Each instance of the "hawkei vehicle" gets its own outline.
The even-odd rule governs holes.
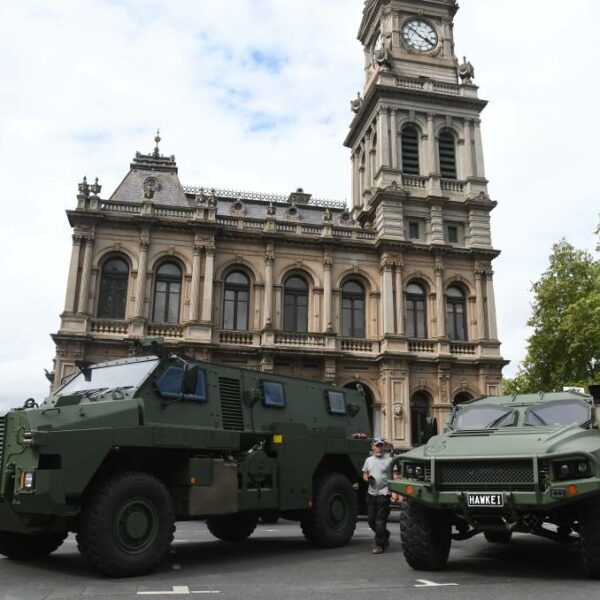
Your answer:
[[[482,532],[491,543],[509,543],[514,532],[535,534],[564,543],[579,542],[585,570],[591,578],[600,578],[600,406],[600,386],[591,386],[592,397],[570,392],[483,398],[455,407],[444,434],[431,437],[426,444],[394,460],[399,478],[390,483],[390,489],[405,497],[400,518],[403,550],[408,563],[416,570],[441,570],[447,565],[452,540],[466,540]]]
[[[365,396],[360,390],[349,390],[315,382],[189,360],[173,355],[119,360],[95,365],[78,365],[81,371],[38,406],[30,399],[24,407],[0,415],[0,553],[15,560],[45,556],[59,547],[69,531],[75,532],[80,553],[97,570],[113,577],[143,574],[156,566],[168,551],[177,521],[205,519],[211,534],[224,541],[243,541],[253,533],[259,518],[272,519],[280,516],[299,521],[306,538],[317,547],[344,546],[353,535],[357,518],[357,486],[370,435]]]

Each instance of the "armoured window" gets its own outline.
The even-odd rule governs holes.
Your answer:
[[[465,294],[459,287],[454,286],[449,288],[446,293],[447,313],[447,320],[448,336],[451,340],[462,341],[467,341],[466,307]]]
[[[343,392],[333,391],[328,391],[327,395],[330,413],[337,415],[346,415],[347,413],[345,394]]]
[[[405,174],[414,175],[420,175],[419,152],[418,131],[413,125],[407,125],[402,130],[401,140],[402,162],[402,169]]]
[[[451,131],[446,129],[441,132],[439,136],[439,151],[440,173],[442,178],[451,179],[456,179],[457,175],[456,164],[456,149],[455,136]]]
[[[265,406],[271,407],[282,408],[286,407],[285,389],[283,383],[275,382],[263,381],[264,402]]]
[[[533,406],[527,409],[525,417],[525,425],[532,426],[565,426],[573,424],[582,426],[591,419],[592,414],[590,404],[582,400],[576,399],[564,400],[553,401]]]
[[[284,330],[287,332],[308,332],[308,286],[305,280],[298,276],[292,276],[287,279],[284,286]]]
[[[154,293],[154,298],[153,321],[160,323],[178,323],[179,319],[182,281],[182,271],[176,264],[168,262],[161,265],[156,273],[156,277]]]
[[[342,288],[342,334],[344,337],[365,338],[365,291],[363,286],[358,281],[352,280],[345,283]]]
[[[127,264],[123,259],[118,258],[114,258],[105,262],[102,268],[99,293],[98,310],[98,317],[103,318],[121,320],[125,318],[126,312],[127,293],[129,274],[129,268]]]
[[[248,328],[248,324],[250,284],[248,277],[240,271],[236,271],[229,274],[225,281],[224,295],[223,320],[223,327],[225,330],[240,331],[246,331]]]
[[[423,339],[427,338],[427,322],[426,299],[425,289],[418,283],[412,283],[407,287],[406,298],[407,324],[407,336],[411,338]]]
[[[170,366],[160,375],[156,382],[156,386],[161,396],[167,399],[181,399],[202,402],[207,400],[206,377],[205,373],[201,368],[198,372],[198,378],[195,394],[182,394],[183,382],[183,375],[184,371],[182,366]]]

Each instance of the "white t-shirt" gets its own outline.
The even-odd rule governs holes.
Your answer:
[[[368,476],[373,478],[374,482],[369,484],[368,494],[374,496],[385,496],[390,494],[387,486],[388,480],[387,470],[392,460],[392,456],[385,454],[381,457],[371,456],[366,459],[362,471],[367,472]]]

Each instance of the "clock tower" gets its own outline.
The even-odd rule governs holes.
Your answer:
[[[464,58],[459,61],[455,54],[454,20],[459,8],[456,0],[366,0],[358,37],[364,48],[365,88],[350,104],[355,115],[345,145],[351,149],[353,218],[375,232],[382,275],[384,353],[380,362],[382,378],[390,380],[390,406],[399,420],[392,418],[395,426],[402,422],[415,441],[415,423],[422,422],[424,412],[443,420],[450,406],[469,397],[501,393],[501,371],[503,366],[497,332],[492,263],[499,253],[492,245],[490,216],[497,203],[489,197],[485,172],[481,130],[481,115],[488,102],[479,98],[473,65]],[[411,405],[410,416],[396,407]],[[475,387],[471,382],[474,375],[479,381]]]

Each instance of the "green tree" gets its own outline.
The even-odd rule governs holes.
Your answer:
[[[579,250],[564,240],[554,245],[548,269],[533,287],[534,299],[531,317],[527,324],[534,329],[528,341],[527,355],[515,379],[505,381],[507,393],[561,390],[564,385],[585,386],[600,380],[600,261],[595,259],[589,252]]]

